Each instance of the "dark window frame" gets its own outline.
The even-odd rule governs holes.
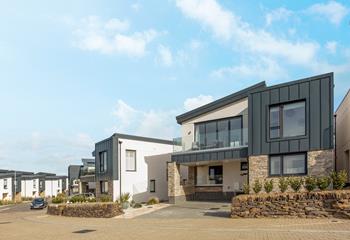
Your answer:
[[[155,193],[156,191],[156,180],[155,179],[151,179],[150,182],[150,191],[151,193]],[[153,190],[152,188],[153,185]]]
[[[304,176],[308,174],[308,170],[307,166],[308,164],[307,153],[305,152],[301,152],[303,153],[295,153],[283,154],[271,155],[269,156],[268,167],[268,171],[269,177],[276,177],[293,176]],[[283,169],[284,171],[284,157],[287,156],[291,156],[293,155],[304,155],[304,167],[305,171],[304,173],[290,174],[284,174]],[[280,173],[278,174],[271,174],[271,158],[273,157],[280,157]]]
[[[240,162],[240,169],[241,171],[245,171],[249,170],[249,167],[248,162]]]
[[[4,189],[8,189],[8,183],[7,178],[4,178],[3,183],[3,187]]]
[[[108,152],[106,151],[102,151],[100,152],[99,153],[99,173],[106,173],[108,168],[107,169],[107,164]],[[105,157],[104,155],[105,153]]]
[[[137,154],[136,150],[128,149],[126,149],[125,152],[125,171],[128,172],[136,172],[137,170]],[[134,162],[135,162],[135,166],[134,170],[132,170],[126,169],[126,162],[127,158],[126,153],[129,152],[133,152],[135,153],[135,157]]]
[[[299,99],[297,100],[291,101],[269,105],[267,109],[268,113],[267,112],[268,122],[267,120],[268,126],[268,136],[269,140],[275,141],[276,140],[293,139],[305,137],[307,136],[307,123],[308,119],[307,114],[307,103],[306,99]],[[285,137],[283,133],[284,122],[283,115],[283,106],[291,104],[298,103],[300,102],[304,103],[305,124],[304,125],[304,133],[303,135],[291,136],[287,136]],[[272,108],[277,108],[275,107],[279,107],[279,136],[277,137],[271,137],[271,128],[271,118],[270,114]]]
[[[214,165],[212,166],[208,166],[208,175],[209,181],[210,181],[214,180],[215,182],[216,185],[222,185],[223,183],[223,165]],[[214,169],[217,168],[221,168],[221,177],[222,175],[221,183],[216,183],[217,182],[217,178],[216,180],[214,175],[214,179],[211,179],[210,176],[210,170],[214,168]]]
[[[100,181],[100,190],[101,194],[108,194],[109,189],[108,188],[108,181]],[[107,192],[104,185],[104,184],[107,183]]]
[[[197,126],[199,125],[203,125],[204,127],[204,131],[206,134],[206,124],[213,122],[217,123],[216,124],[216,141],[220,140],[219,139],[218,122],[226,120],[228,121],[229,128],[228,129],[228,141],[230,144],[231,140],[231,133],[230,135],[231,128],[231,124],[230,120],[237,119],[239,118],[241,123],[240,126],[241,133],[240,145],[243,146],[243,141],[244,143],[243,137],[244,139],[243,126],[243,115],[236,115],[238,116],[223,118],[212,120],[200,122],[196,122],[194,125],[194,142],[200,142],[196,139],[197,133]],[[205,142],[204,146],[208,146],[207,137],[205,133],[204,143]]]

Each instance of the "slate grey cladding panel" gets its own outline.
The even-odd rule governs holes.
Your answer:
[[[288,153],[313,150],[321,150],[333,148],[333,137],[331,129],[333,129],[333,73],[322,75],[269,87],[265,89],[251,93],[248,98],[249,114],[249,145],[248,149],[249,155]],[[269,139],[268,123],[269,117],[269,105],[292,102],[302,100],[306,103],[306,136],[281,139]]]
[[[118,164],[116,164],[117,160],[115,159],[116,157],[114,153],[114,148],[118,147],[114,145],[115,140],[113,136],[109,138],[95,144],[95,160],[96,158],[95,166],[96,164],[95,171],[96,179],[97,181],[106,180],[113,180],[113,179],[117,180],[118,178]],[[100,153],[106,151],[107,153],[107,171],[105,172],[100,172]]]

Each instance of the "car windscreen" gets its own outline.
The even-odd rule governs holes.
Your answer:
[[[36,199],[35,198],[34,203],[40,204],[38,203],[43,203],[45,201],[42,199]]]

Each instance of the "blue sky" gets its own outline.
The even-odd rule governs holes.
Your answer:
[[[81,157],[90,157],[95,142],[107,137],[116,131],[126,133],[165,138],[171,138],[181,135],[174,116],[263,80],[270,85],[328,72],[335,71],[335,108],[350,87],[350,1],[244,1],[220,0],[116,1],[15,1],[0,1],[0,104],[1,108],[0,147],[0,168],[6,168],[36,171],[51,171],[62,174],[66,174],[68,164],[78,164]]]

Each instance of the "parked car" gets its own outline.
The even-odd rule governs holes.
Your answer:
[[[41,198],[36,198],[31,202],[30,209],[43,209],[47,207],[47,201],[46,203],[45,199]]]

